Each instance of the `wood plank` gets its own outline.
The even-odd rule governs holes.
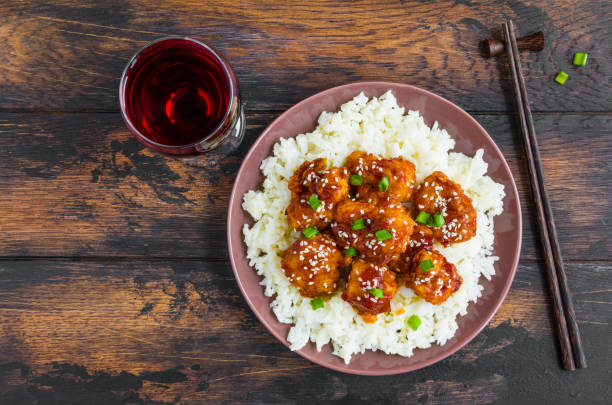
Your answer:
[[[249,114],[249,126],[244,143],[237,152],[223,159],[210,155],[181,160],[157,154],[144,147],[129,134],[117,114],[22,114],[2,113],[0,118],[0,229],[4,236],[0,241],[1,256],[163,256],[223,258],[225,254],[225,215],[232,184],[240,163],[249,146],[276,114],[272,113]],[[608,134],[612,115],[535,115],[535,121],[563,252],[567,260],[611,260],[611,238],[607,221],[611,203],[604,196],[612,193],[612,181],[609,176],[611,146]],[[524,229],[523,260],[538,258],[537,230],[528,194],[527,177],[513,115],[477,115],[478,119],[494,138],[507,158],[517,182],[524,209]]]
[[[123,401],[133,403],[199,403],[203,401],[235,403],[296,403],[315,400],[319,402],[368,403],[381,400],[386,403],[468,403],[497,401],[501,403],[603,403],[601,394],[609,385],[609,337],[612,314],[609,285],[612,281],[612,264],[568,264],[568,278],[574,292],[577,313],[590,368],[573,373],[561,371],[551,323],[551,310],[542,268],[535,264],[521,265],[509,295],[491,324],[470,344],[451,357],[431,367],[412,373],[384,378],[384,383],[373,384],[372,378],[353,376],[329,371],[304,360],[281,345],[260,324],[242,299],[227,262],[174,261],[122,262],[2,261],[0,265],[0,403],[119,403]],[[258,389],[235,389],[240,386]]]
[[[306,0],[275,5],[254,1],[243,1],[238,5],[232,1],[205,2],[184,0],[165,2],[150,0],[77,2],[58,0],[48,1],[31,0],[18,2],[1,2],[0,11],[0,109],[118,109],[117,92],[119,78],[127,61],[136,50],[151,40],[168,35],[186,35],[213,44],[230,60],[239,78],[245,102],[249,110],[283,109],[310,95],[333,86],[361,80],[383,80],[409,83],[435,92],[472,111],[512,111],[514,107],[510,99],[510,77],[504,58],[488,60],[480,56],[479,43],[499,30],[504,18],[512,17],[523,34],[545,31],[547,46],[542,53],[524,55],[523,62],[531,102],[535,111],[612,111],[612,97],[607,84],[611,72],[610,41],[606,41],[612,21],[612,3],[605,0],[586,0],[578,7],[565,0],[548,0],[493,2],[483,0],[465,1],[443,0],[432,7],[429,2],[379,1],[340,2],[327,0]],[[577,69],[571,65],[573,52],[589,52],[587,67]],[[559,70],[566,70],[571,77],[563,87],[552,81]]]

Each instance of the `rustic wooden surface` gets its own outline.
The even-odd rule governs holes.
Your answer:
[[[31,1],[0,3],[0,404],[229,403],[531,403],[588,404],[609,402],[612,262],[609,226],[612,188],[610,174],[612,99],[610,92],[612,2],[519,1],[367,2],[309,1],[287,3],[172,1],[102,1],[79,4],[73,0]],[[466,108],[487,129],[505,154],[516,180],[524,210],[524,234],[521,261],[511,292],[489,326],[460,352],[433,366],[409,374],[379,378],[352,376],[326,370],[299,357],[277,342],[259,323],[241,297],[227,260],[224,228],[227,200],[240,162],[253,140],[280,112],[306,96],[335,85],[371,79],[405,82],[431,90]],[[208,156],[180,160],[150,152],[129,135],[117,112],[117,81],[128,58],[143,44],[163,35],[188,35],[214,44],[235,66],[247,110],[248,129],[243,146],[227,158]],[[548,44],[543,52],[522,57],[545,169],[589,367],[573,373],[561,371],[527,181],[504,58],[487,60],[480,55],[479,42],[496,32],[505,17],[513,18],[523,33],[544,30]],[[589,52],[588,65],[578,69],[570,64],[575,51]],[[562,69],[571,77],[562,87],[551,80]]]

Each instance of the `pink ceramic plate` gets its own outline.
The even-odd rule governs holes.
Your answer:
[[[488,164],[488,175],[505,186],[504,213],[495,218],[495,233],[494,254],[500,258],[495,266],[496,274],[491,281],[480,278],[485,290],[477,302],[469,305],[467,315],[458,317],[459,327],[454,337],[442,346],[434,345],[427,349],[417,349],[411,358],[369,351],[353,357],[348,365],[332,354],[330,345],[326,345],[321,352],[317,352],[313,344],[309,343],[296,353],[320,365],[343,372],[366,375],[388,375],[411,371],[433,364],[456,352],[474,338],[487,324],[499,308],[510,287],[518,264],[521,242],[521,216],[518,193],[511,173],[501,152],[487,133],[474,118],[454,104],[430,92],[405,84],[379,82],[361,82],[335,87],[312,96],[289,109],[272,122],[255,142],[246,156],[235,180],[229,204],[227,229],[229,254],[237,282],[247,302],[257,317],[278,340],[289,347],[286,338],[290,325],[278,322],[269,305],[270,301],[259,284],[260,279],[248,263],[242,232],[243,223],[252,224],[252,218],[241,207],[243,194],[249,190],[260,189],[262,178],[259,168],[261,161],[271,154],[273,144],[283,137],[290,137],[313,130],[322,111],[336,111],[341,105],[362,91],[369,97],[381,95],[388,90],[392,90],[400,105],[412,110],[419,110],[428,125],[438,121],[440,127],[446,129],[456,142],[455,150],[472,156],[478,148],[485,148],[484,159]]]

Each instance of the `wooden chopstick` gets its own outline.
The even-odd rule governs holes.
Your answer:
[[[586,368],[586,360],[576,319],[573,302],[567,280],[552,211],[545,182],[544,174],[542,169],[538,145],[529,103],[523,74],[522,73],[518,48],[515,33],[515,28],[513,23],[510,19],[508,22],[508,32],[510,39],[510,43],[513,51],[519,85],[521,92],[524,113],[529,131],[528,132],[531,148],[536,165],[535,167],[546,219],[546,224],[554,258],[557,278],[564,306],[566,321],[570,336],[572,346],[574,361],[576,368]]]
[[[512,74],[515,96],[525,151],[527,157],[532,193],[536,209],[541,241],[544,252],[549,285],[553,298],[553,304],[558,335],[561,348],[563,367],[569,370],[586,367],[586,362],[575,315],[571,294],[568,286],[553,216],[545,183],[534,126],[521,67],[513,22],[509,21],[503,25],[507,48],[508,58]]]

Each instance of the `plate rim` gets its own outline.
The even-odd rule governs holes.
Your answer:
[[[320,366],[339,372],[356,375],[373,376],[386,376],[406,373],[430,366],[450,356],[466,346],[487,326],[498,311],[505,299],[516,275],[522,247],[522,212],[518,190],[512,173],[504,155],[488,132],[473,116],[451,101],[428,90],[410,84],[382,81],[358,81],[332,87],[314,94],[300,101],[284,111],[270,123],[266,127],[252,144],[243,159],[232,186],[226,217],[226,234],[229,256],[234,277],[244,299],[261,324],[283,345],[302,357]],[[509,176],[512,192],[515,197],[515,205],[517,209],[517,243],[508,281],[501,291],[490,310],[481,323],[463,338],[464,342],[456,346],[420,363],[411,364],[397,369],[380,370],[372,371],[347,369],[337,365],[327,363],[300,349],[296,350],[291,350],[284,336],[270,326],[263,318],[245,290],[239,276],[234,259],[236,252],[231,239],[232,223],[230,216],[235,204],[241,204],[242,199],[236,200],[238,180],[246,169],[246,163],[259,145],[268,134],[273,126],[292,112],[299,109],[313,98],[323,96],[329,93],[351,88],[368,87],[370,86],[389,86],[389,90],[399,87],[406,87],[439,100],[464,114],[488,139],[496,152],[502,157],[501,163]],[[243,224],[240,224],[238,232],[241,232]],[[475,304],[478,302],[471,302],[467,305]],[[314,344],[309,340],[306,344]],[[299,135],[295,134],[290,137]]]

